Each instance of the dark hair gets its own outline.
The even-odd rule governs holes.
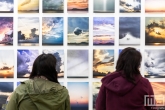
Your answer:
[[[56,58],[51,54],[42,54],[38,56],[35,60],[33,64],[32,72],[31,73],[29,78],[32,79],[35,77],[43,76],[45,77],[50,81],[54,82],[59,83],[57,77],[58,79],[58,74],[56,70]]]
[[[122,73],[127,80],[133,83],[135,83],[135,75],[139,75],[140,73],[139,68],[141,64],[142,57],[140,52],[134,48],[130,47],[126,47],[128,48],[123,49],[119,56],[116,67],[116,70],[117,72],[122,71]]]

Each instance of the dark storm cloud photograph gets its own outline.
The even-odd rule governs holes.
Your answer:
[[[20,78],[27,78],[29,77],[32,70],[32,66],[34,61],[37,57],[39,54],[38,50],[18,50],[17,53],[17,77]]]
[[[14,9],[14,0],[0,0],[0,13],[13,13]]]
[[[43,0],[42,4],[43,2],[43,8],[42,6],[43,10],[43,13],[63,13],[64,7],[64,1],[62,0]]]
[[[2,108],[4,103],[5,105],[6,103],[6,101],[7,99],[13,91],[13,82],[0,82],[0,110],[4,110]]]
[[[140,45],[140,17],[120,17],[119,20],[119,45]]]
[[[78,45],[85,46],[89,45],[89,18],[87,17],[69,17],[68,20],[68,45]]]
[[[145,68],[145,72],[144,76],[147,78],[165,78],[165,50],[161,49],[157,50],[145,50],[145,57],[144,57],[145,59],[144,64]]]
[[[89,72],[89,61],[88,54],[88,50],[67,50],[67,77],[70,78],[88,78]]]

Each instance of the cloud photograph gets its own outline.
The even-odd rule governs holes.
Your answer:
[[[145,45],[155,45],[153,46],[160,45],[165,45],[165,17],[146,17],[145,24]]]
[[[17,78],[27,78],[29,77],[32,70],[33,63],[36,58],[37,58],[39,54],[38,50],[18,50],[17,53]]]
[[[95,106],[96,108],[96,100],[98,96],[98,94],[100,90],[100,88],[102,83],[100,82],[93,82],[92,84],[92,88],[93,102],[93,110],[96,110]]]
[[[52,54],[56,59],[56,71],[58,72],[58,76],[59,78],[64,77],[64,50],[54,50],[46,49],[42,51],[44,52],[42,53],[48,54]]]
[[[94,0],[93,3],[94,10],[93,8],[94,12],[95,13],[114,13],[115,11],[115,0]]]
[[[89,74],[89,61],[88,54],[88,50],[67,50],[67,77],[70,78],[88,78]]]
[[[63,31],[64,25],[63,17],[43,17],[42,20],[42,45],[63,45],[63,41],[64,33]]]
[[[93,45],[114,45],[115,33],[114,17],[94,17],[93,20]]]
[[[14,45],[13,44],[13,17],[0,17],[0,46]]]
[[[69,89],[70,100],[71,110],[89,110],[89,105],[88,107],[89,99],[89,83],[87,82],[68,82],[67,85],[68,91]]]
[[[14,11],[14,0],[0,0],[0,13],[13,13]]]
[[[140,45],[140,17],[120,17],[119,20],[119,45]]]
[[[39,13],[39,0],[18,0],[18,13]]]
[[[64,9],[64,0],[43,0],[43,2],[41,3],[43,3],[42,7],[43,9],[43,13],[63,13]]]
[[[87,17],[69,17],[68,20],[68,36],[67,34],[68,38],[68,42],[67,40],[69,46],[74,45],[81,46],[85,46],[89,45],[89,18]]]
[[[164,58],[165,54],[165,50],[161,49],[157,50],[145,50],[145,55],[144,53],[145,57],[144,56],[145,61],[144,59],[145,72],[144,76],[147,78],[165,78],[165,56]]]
[[[39,44],[39,18],[37,17],[19,17],[18,20],[18,45],[21,46],[38,46]]]
[[[93,78],[102,78],[108,74],[113,72],[114,70],[114,50],[102,49],[94,49],[93,52]]]
[[[120,0],[120,4],[119,9],[120,9],[120,13],[140,13],[141,11],[141,0]]]

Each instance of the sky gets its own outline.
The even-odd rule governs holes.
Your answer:
[[[93,82],[92,85],[93,83],[92,88],[92,93],[94,94],[98,94],[100,89],[98,88],[100,88],[102,83],[100,82]]]
[[[13,0],[0,0],[0,12],[3,11],[13,11],[14,5]]]
[[[58,63],[62,64],[61,63],[63,64],[59,67],[61,70],[62,71],[64,71],[64,50],[43,50],[43,53],[48,54],[49,53],[54,54],[55,53],[59,53],[59,57],[58,58],[60,57],[61,59],[60,60],[62,61]],[[59,58],[58,60],[56,56],[57,61],[59,61]]]
[[[39,55],[38,50],[18,50],[17,53],[17,73],[18,77],[27,77],[27,74],[28,76],[30,71],[31,73],[33,63],[34,61],[37,57]]]
[[[67,8],[70,9],[76,8],[79,9],[83,9],[88,8],[88,0],[67,0]]]
[[[4,62],[6,65],[4,66],[8,66],[9,68],[14,66],[14,55],[13,57],[14,51],[10,50],[0,50],[0,67],[1,69],[4,65]]]
[[[0,41],[4,38],[5,34],[6,33],[12,31],[13,31],[13,18],[11,17],[0,17]]]
[[[115,0],[94,0],[93,4],[94,2],[94,11],[102,11],[106,12],[107,11],[114,12],[115,6]]]
[[[114,62],[114,50],[105,50],[101,49],[103,50],[98,49],[96,50],[94,50],[93,55],[94,53],[93,59],[94,57],[93,61],[93,65],[95,72],[97,69],[98,72],[102,72],[107,73],[107,71],[111,71],[111,73],[114,69],[112,65],[110,65],[113,64]],[[110,63],[112,63],[110,64],[109,63]]]
[[[61,17],[43,17],[42,28],[42,33],[43,43],[52,43],[50,44],[62,43],[63,45],[63,24],[64,26],[63,22],[63,18]]]
[[[63,0],[43,0],[43,9],[48,9],[46,8],[53,7],[56,11],[59,7],[61,10],[61,6],[63,5]]]
[[[0,94],[1,96],[1,92],[12,92],[13,90],[13,82],[0,82]]]
[[[152,88],[153,86],[154,94],[157,95],[164,95],[165,93],[165,82],[151,82]],[[164,98],[165,98],[165,97],[164,96]]]
[[[159,24],[162,24],[162,21],[165,22],[165,17],[146,17],[145,23],[145,27],[146,26],[150,24],[154,22],[152,21],[154,21]]]
[[[35,28],[38,29],[38,31],[36,31],[36,34],[39,35],[39,29],[40,29],[39,26],[39,18],[37,17],[19,17],[18,20],[18,31],[21,31],[23,35],[24,34],[25,34],[25,38],[29,38],[30,37],[29,34],[31,33],[31,29]]]
[[[67,50],[67,76],[71,76],[74,77],[78,76],[81,77],[82,75],[82,77],[85,76],[87,77],[89,74],[89,65],[88,50]]]
[[[81,104],[85,105],[86,104],[87,105],[89,101],[89,86],[88,82],[68,82],[67,89],[68,87],[70,97],[70,101],[71,105],[81,105]]]
[[[124,37],[123,34],[130,33],[132,36],[132,37],[139,38],[140,38],[140,17],[120,17],[119,20],[119,39],[120,39]]]
[[[39,0],[18,0],[18,10],[38,10],[39,8]]]
[[[145,55],[144,53],[145,57],[144,55],[145,62],[144,60],[145,66],[145,70],[148,74],[152,75],[152,73],[155,74],[164,75],[165,77],[165,56],[164,58],[165,54],[165,50],[160,49],[158,50],[145,50]]]
[[[145,11],[157,11],[162,12],[160,11],[165,11],[165,0],[145,0]]]

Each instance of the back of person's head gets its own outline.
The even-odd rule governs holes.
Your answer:
[[[140,68],[142,57],[140,52],[134,48],[130,47],[126,47],[128,48],[123,49],[119,56],[116,67],[116,71],[122,71],[122,72],[128,81],[133,82],[134,84],[135,77],[136,75],[140,74],[139,68]]]
[[[57,77],[58,79],[58,74],[56,70],[56,58],[51,54],[42,54],[38,56],[35,60],[33,64],[32,71],[29,78],[32,79],[35,77],[45,76],[43,77],[45,77],[50,81],[54,82],[59,83]]]

